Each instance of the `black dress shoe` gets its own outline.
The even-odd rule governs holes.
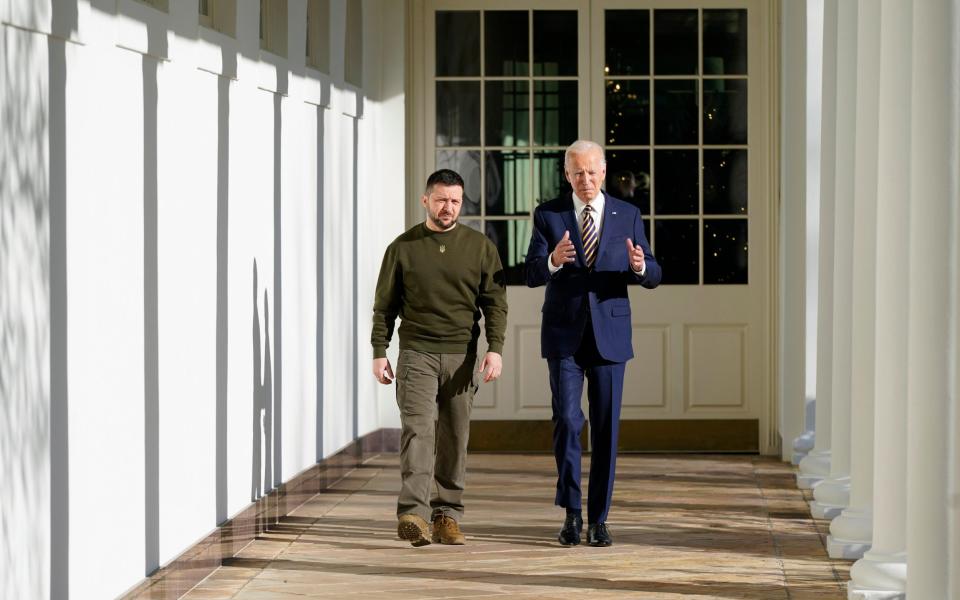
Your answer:
[[[601,547],[612,546],[612,539],[604,521],[598,523],[588,524],[587,543],[591,546]]]
[[[582,517],[575,514],[567,514],[563,525],[558,536],[558,540],[561,545],[567,546],[580,544],[580,540],[583,524]]]

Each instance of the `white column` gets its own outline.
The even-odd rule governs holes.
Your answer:
[[[831,467],[829,477],[814,486],[814,500],[811,504],[811,513],[818,518],[834,519],[849,503],[850,435],[850,396],[852,292],[854,208],[854,174],[856,110],[857,3],[850,1],[838,2],[837,24],[836,107],[836,147],[834,243],[832,381]]]
[[[908,254],[902,243],[890,243],[902,239],[909,228],[909,203],[904,201],[910,194],[909,167],[910,133],[910,101],[912,0],[883,0],[881,6],[880,80],[879,85],[878,185],[877,202],[875,372],[873,543],[871,549],[851,567],[850,600],[875,600],[901,597],[906,588],[906,421],[907,375],[902,354],[889,349],[901,347],[908,334],[908,291],[902,279],[909,270]]]
[[[852,292],[853,312],[851,322],[851,364],[850,503],[831,524],[827,545],[829,555],[834,558],[854,559],[862,557],[870,546],[872,537],[874,374],[874,341],[876,290],[876,207],[878,184],[877,152],[880,31],[880,5],[874,0],[859,0],[858,19],[856,83],[857,87],[854,218]]]
[[[817,256],[820,236],[820,149],[821,123],[823,23],[823,0],[816,0],[806,3],[805,67],[806,93],[806,154],[805,161],[806,217],[805,257]],[[819,274],[817,261],[805,260],[805,372],[804,383],[805,395],[803,433],[794,440],[791,462],[796,465],[814,448],[815,440],[816,389],[817,377],[817,345]]]
[[[837,16],[838,0],[825,0],[823,16],[823,46],[822,59],[821,122],[820,230],[818,259],[819,273],[818,290],[815,443],[809,454],[800,461],[796,484],[802,489],[808,489],[829,475],[832,437],[832,366],[833,322],[834,200],[836,145],[836,86]]]
[[[948,544],[950,581],[949,590],[950,598],[960,598],[960,316],[960,240],[960,174],[955,173],[950,191],[952,218],[951,254],[953,258],[952,283],[952,306],[950,314],[953,315],[951,376],[951,418],[948,438],[951,446],[949,467],[950,481],[948,502],[949,510]],[[960,165],[960,91],[960,0],[951,0],[952,14],[952,78],[951,82],[952,126],[949,130],[955,132],[951,142],[951,157],[955,169]]]
[[[912,69],[910,194],[909,267],[906,281],[909,292],[909,331],[906,358],[908,376],[907,525],[908,597],[914,599],[949,599],[948,546],[948,464],[949,330],[952,319],[949,312],[951,227],[952,179],[957,168],[957,156],[952,150],[957,123],[953,121],[955,93],[951,88],[956,76],[951,71],[953,51],[950,42],[953,22],[949,0],[922,0],[914,3]]]
[[[780,272],[781,331],[780,342],[781,369],[780,388],[780,431],[783,442],[781,450],[783,460],[790,460],[794,441],[803,431],[805,420],[805,286],[806,188],[805,183],[806,167],[806,0],[791,0],[782,2],[781,123],[781,234],[780,238],[782,262]]]

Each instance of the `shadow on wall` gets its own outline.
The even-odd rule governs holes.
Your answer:
[[[51,344],[65,335],[64,313],[55,314],[64,304],[51,296],[65,292],[62,225],[64,175],[62,151],[56,148],[63,138],[65,42],[0,25],[0,215],[0,439],[0,472],[5,480],[0,490],[0,555],[0,597],[26,597],[48,589],[50,541],[48,523],[50,503],[51,425],[56,413],[65,416],[65,395],[61,383],[65,370],[61,354],[51,357]],[[58,25],[69,31],[76,23],[75,13],[59,16]],[[29,21],[36,22],[40,18],[38,6],[28,3]],[[53,404],[62,400],[62,408]]]
[[[264,309],[263,328],[264,349],[261,357],[261,323],[257,299],[258,293],[257,263],[254,258],[253,267],[253,370],[252,456],[251,501],[256,501],[272,489],[272,381],[271,356],[269,334],[269,312],[267,291],[264,289]]]

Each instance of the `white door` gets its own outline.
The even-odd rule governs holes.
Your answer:
[[[466,184],[462,222],[487,233],[499,247],[508,283],[509,313],[504,376],[493,385],[483,386],[475,404],[474,421],[537,422],[548,429],[551,415],[546,363],[540,358],[539,329],[543,290],[523,286],[523,262],[530,236],[533,207],[563,192],[563,149],[578,137],[594,140],[606,148],[608,192],[620,181],[630,185],[616,193],[641,208],[654,254],[663,266],[664,282],[655,290],[631,288],[635,357],[627,366],[622,416],[622,445],[630,448],[630,433],[642,432],[648,440],[665,431],[691,449],[751,449],[724,445],[745,435],[765,453],[771,450],[773,324],[770,309],[774,298],[772,236],[775,231],[775,62],[771,60],[775,30],[770,2],[755,0],[723,1],[626,0],[508,1],[432,0],[423,5],[415,51],[416,112],[423,120],[412,178],[421,183],[436,168],[449,167],[463,174]]]

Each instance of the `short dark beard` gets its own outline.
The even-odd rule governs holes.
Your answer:
[[[439,229],[443,231],[447,231],[455,227],[458,223],[458,219],[454,219],[448,227],[444,227],[442,223],[439,222],[439,215],[435,217],[434,215],[427,211],[429,220]]]

